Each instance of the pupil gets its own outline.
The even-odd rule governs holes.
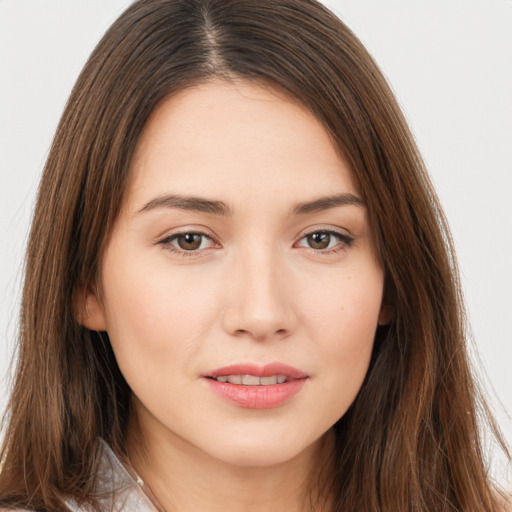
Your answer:
[[[311,247],[317,249],[324,249],[328,247],[330,240],[330,235],[327,233],[314,233],[308,236],[308,242]]]

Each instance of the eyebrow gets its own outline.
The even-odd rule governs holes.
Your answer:
[[[222,201],[203,198],[193,196],[173,195],[165,195],[156,198],[148,202],[144,207],[139,210],[140,213],[152,210],[158,208],[173,208],[190,211],[195,211],[217,215],[224,216],[232,215],[232,211],[228,205]]]
[[[205,213],[222,216],[230,216],[233,214],[232,210],[225,202],[218,200],[214,200],[192,196],[187,196],[172,194],[160,196],[151,200],[140,209],[138,213],[145,212],[159,208],[172,208]],[[304,215],[319,212],[333,208],[343,206],[352,205],[364,207],[365,205],[364,201],[356,195],[348,193],[322,197],[309,201],[298,203],[292,207],[291,213],[295,215]]]
[[[302,215],[321,212],[322,211],[337,207],[351,205],[363,207],[366,205],[360,197],[350,193],[346,193],[323,197],[295,205],[292,209],[292,213],[296,215]]]

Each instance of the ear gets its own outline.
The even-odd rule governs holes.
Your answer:
[[[107,331],[107,324],[106,317],[103,305],[100,300],[98,290],[94,291],[87,287],[82,287],[76,292],[74,303],[74,312],[75,318],[79,324],[91,330],[98,331]]]
[[[395,314],[394,307],[390,305],[382,305],[381,308],[378,318],[378,325],[381,326],[389,325],[394,318]]]

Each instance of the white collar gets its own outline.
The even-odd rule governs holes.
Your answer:
[[[100,510],[107,512],[158,512],[158,510],[144,491],[144,482],[137,475],[133,476],[120,461],[106,442],[100,438],[102,452],[96,480],[94,495],[100,505]],[[71,512],[93,512],[89,505],[79,506],[74,499],[70,499],[65,502]]]

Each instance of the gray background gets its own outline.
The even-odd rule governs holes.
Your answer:
[[[327,4],[349,25],[368,47],[388,78],[410,123],[445,208],[455,239],[474,338],[474,359],[504,434],[512,441],[512,394],[511,378],[512,344],[512,156],[512,0],[331,0],[325,0]],[[105,30],[130,2],[126,0],[0,0],[0,235],[0,412],[4,409],[8,393],[8,366],[13,352],[23,255],[37,184],[56,125],[74,81],[90,52]],[[500,483],[506,483],[503,461],[495,459],[492,466]]]

